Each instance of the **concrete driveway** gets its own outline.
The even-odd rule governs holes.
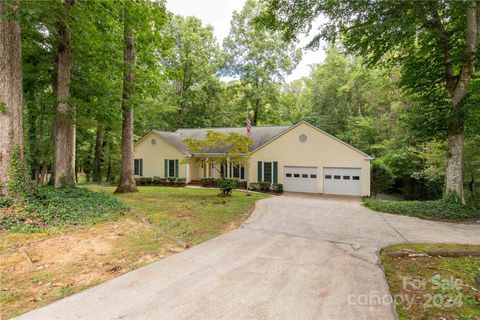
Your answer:
[[[250,319],[369,319],[396,319],[387,285],[377,254],[380,248],[390,244],[405,242],[437,242],[480,243],[480,225],[439,223],[412,218],[378,213],[362,207],[359,199],[339,198],[287,194],[259,201],[252,217],[237,230],[52,304],[23,315],[17,319]]]

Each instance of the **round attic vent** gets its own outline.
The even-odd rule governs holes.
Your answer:
[[[300,142],[306,142],[307,140],[307,136],[305,134],[301,134],[299,137]]]
[[[151,142],[152,145],[155,145],[156,144],[156,140],[154,139],[152,139]]]

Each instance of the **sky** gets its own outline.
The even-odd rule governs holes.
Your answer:
[[[194,16],[201,19],[204,25],[209,24],[213,26],[215,35],[220,44],[222,43],[224,38],[228,35],[230,27],[230,22],[233,11],[237,11],[241,10],[246,0],[167,0],[167,6],[168,10],[178,15],[189,16]],[[325,56],[325,51],[321,48],[316,51],[304,51],[302,60],[294,71],[287,77],[286,81],[290,82],[304,76],[308,76],[310,72],[310,65],[314,63],[319,63],[323,61]],[[308,42],[309,37],[300,37],[299,46],[305,46]]]

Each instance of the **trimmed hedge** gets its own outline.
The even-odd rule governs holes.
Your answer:
[[[283,191],[283,184],[271,184],[267,182],[261,182],[259,183],[250,183],[249,186],[249,190],[263,192],[269,192],[282,193]]]
[[[140,178],[137,178],[136,181],[137,185],[142,186],[146,186],[150,185],[157,186],[185,186],[186,184],[186,179],[184,178],[168,178],[152,177],[154,178],[148,177],[144,177]]]
[[[373,210],[388,213],[425,218],[441,220],[449,220],[456,221],[476,218],[480,218],[480,209],[474,208],[464,205],[443,199],[430,201],[404,201],[384,200],[369,198],[364,198],[364,205]]]

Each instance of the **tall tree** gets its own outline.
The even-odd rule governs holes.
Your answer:
[[[75,116],[75,107],[70,100],[70,88],[72,61],[72,38],[71,31],[67,22],[71,8],[74,4],[74,0],[65,0],[64,7],[57,23],[57,34],[58,40],[56,62],[57,79],[55,87],[57,102],[54,130],[54,142],[55,146],[54,153],[54,185],[56,188],[72,186],[75,185],[75,161],[76,139]]]
[[[133,133],[133,122],[134,118],[133,111],[132,99],[134,84],[135,47],[134,38],[131,22],[130,11],[127,3],[124,9],[123,21],[124,25],[124,75],[122,101],[122,114],[123,118],[122,131],[122,150],[120,179],[119,184],[114,193],[136,192],[137,190],[134,173]]]
[[[23,190],[21,189],[28,186],[28,177],[26,173],[25,161],[23,148],[23,95],[21,61],[21,48],[20,27],[18,16],[19,4],[15,1],[10,1],[0,0],[0,194],[6,194],[18,197]]]
[[[329,19],[310,45],[316,46],[322,37],[331,38],[341,34],[343,42],[347,48],[369,58],[370,62],[388,61],[402,66],[402,82],[407,89],[426,99],[428,104],[443,104],[448,100],[449,108],[437,108],[437,117],[442,117],[448,143],[446,163],[445,195],[456,194],[463,201],[463,175],[462,177],[465,126],[464,122],[470,82],[474,73],[474,66],[477,60],[478,34],[480,24],[476,0],[460,1],[437,0],[433,1],[395,0],[389,1],[321,0],[323,1],[264,0],[268,8],[260,21],[277,30],[281,30],[286,39],[294,39],[298,34],[311,30],[312,22],[322,13]],[[432,98],[432,92],[438,93]]]
[[[237,77],[243,82],[249,85],[245,87],[245,98],[253,112],[252,123],[257,125],[267,106],[275,100],[271,94],[275,91],[275,85],[279,82],[283,82],[286,75],[290,73],[296,66],[301,56],[301,51],[295,47],[292,43],[288,44],[283,43],[279,33],[258,28],[254,21],[255,17],[261,12],[262,6],[257,0],[248,0],[241,12],[234,12],[231,24],[231,30],[223,45],[229,56],[226,71],[227,75]]]
[[[164,83],[163,88],[165,92],[162,97],[165,104],[165,109],[171,110],[169,120],[172,128],[187,127],[212,126],[222,110],[217,110],[222,93],[222,84],[217,75],[222,62],[221,51],[213,33],[213,28],[209,26],[203,26],[200,19],[193,17],[174,16],[165,27],[165,36],[172,40],[173,44],[169,51],[160,57],[160,62],[164,68]]]

